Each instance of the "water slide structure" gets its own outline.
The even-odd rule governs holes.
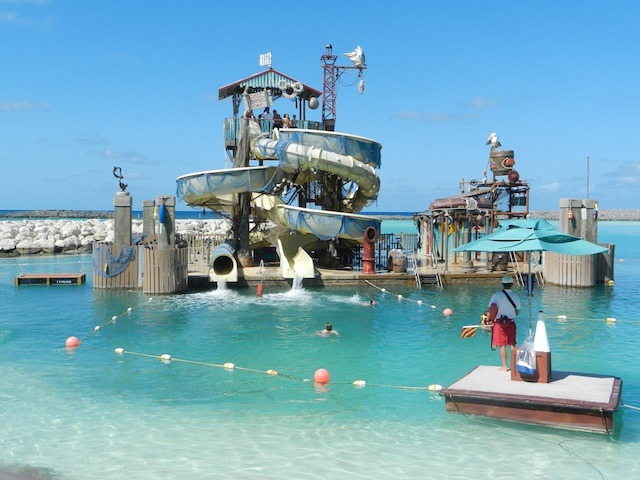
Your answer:
[[[211,255],[210,279],[214,281],[237,282],[239,273],[238,262],[244,268],[261,261],[277,262],[284,278],[315,278],[318,267],[342,269],[352,265],[363,246],[362,264],[364,273],[375,273],[373,246],[380,228],[380,220],[358,213],[376,201],[381,182],[376,172],[381,166],[381,145],[371,139],[335,131],[336,82],[348,71],[357,73],[360,94],[364,91],[363,71],[367,68],[361,47],[345,54],[351,62],[350,66],[338,66],[330,44],[322,57],[324,75],[322,92],[271,68],[271,53],[260,55],[260,63],[266,70],[219,88],[219,100],[232,98],[233,116],[225,119],[223,133],[226,151],[232,167],[191,173],[177,178],[177,196],[189,206],[212,210],[231,220],[231,235],[227,242],[215,248]],[[307,109],[316,110],[320,104],[322,96],[322,121],[307,119]],[[296,112],[290,119],[287,110]]]
[[[259,122],[254,119],[240,119],[240,137],[247,139],[250,158],[263,165],[204,171],[181,176],[177,180],[178,195],[187,205],[209,208],[224,215],[233,216],[239,208],[240,196],[246,194],[250,218],[239,220],[252,224],[248,248],[250,252],[269,245],[276,246],[283,278],[315,278],[315,266],[309,251],[325,253],[335,266],[339,266],[338,249],[374,240],[381,223],[377,218],[356,214],[376,199],[380,185],[376,170],[380,163],[381,144],[367,138],[327,131],[299,129],[275,129],[269,134],[264,132]],[[213,251],[210,277],[212,281],[237,281],[237,265],[231,259],[238,246],[230,242]],[[293,205],[292,201],[308,198],[313,190],[321,191],[321,203],[332,208],[309,208]]]

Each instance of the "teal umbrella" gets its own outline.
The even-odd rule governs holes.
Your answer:
[[[562,232],[558,230],[546,220],[540,219],[515,219],[501,222],[498,228],[492,233],[454,249],[457,252],[528,252],[528,259],[529,263],[527,284],[528,296],[532,296],[531,252],[538,251],[548,251],[571,255],[590,255],[607,252],[607,248]],[[529,304],[530,330],[532,325],[531,312],[531,301]]]
[[[461,252],[469,251],[482,252],[519,252],[550,251],[563,254],[574,255],[590,255],[607,252],[607,248],[568,234],[561,232],[551,225],[548,221],[540,219],[519,219],[503,221],[494,232],[453,250]]]

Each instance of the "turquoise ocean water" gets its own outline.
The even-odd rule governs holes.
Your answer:
[[[435,478],[458,479],[569,478],[592,479],[640,478],[640,350],[637,343],[640,332],[640,222],[601,222],[598,241],[616,243],[615,284],[586,290],[545,286],[534,291],[532,311],[544,310],[554,369],[615,375],[624,379],[617,431],[611,436],[571,432],[446,413],[443,398],[425,389],[432,384],[449,385],[479,364],[499,366],[498,354],[490,350],[488,335],[479,331],[475,338],[460,340],[460,326],[476,322],[496,286],[465,286],[418,290],[396,287],[385,293],[366,285],[347,288],[266,288],[262,298],[256,299],[254,290],[218,290],[152,298],[136,291],[97,291],[92,288],[90,255],[0,259],[0,469],[30,472],[40,478],[72,479],[375,478]],[[90,284],[64,287],[15,287],[12,280],[20,273],[85,272]],[[410,221],[384,221],[383,231],[416,231]],[[319,367],[329,370],[332,380],[325,386],[314,385],[313,374]],[[313,333],[331,321],[341,335],[323,339]],[[526,307],[518,320],[518,341],[522,341],[529,322]],[[64,347],[69,335],[83,340],[79,348],[70,351]],[[175,359],[167,364],[157,357],[167,353]],[[377,307],[362,306],[372,297],[378,300]],[[226,361],[236,364],[234,371],[221,368]],[[441,315],[444,307],[454,310],[450,318]],[[365,388],[354,387],[354,380],[366,380]],[[121,356],[113,352],[118,346],[126,351]],[[281,375],[267,375],[268,369],[276,369]]]

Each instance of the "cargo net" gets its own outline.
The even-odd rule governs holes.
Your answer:
[[[100,276],[106,278],[112,278],[117,276],[124,271],[127,267],[135,258],[135,248],[132,246],[125,246],[121,247],[117,258],[111,253],[109,244],[94,244],[93,261],[94,272]]]

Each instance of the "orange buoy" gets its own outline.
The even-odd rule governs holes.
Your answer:
[[[73,335],[66,340],[66,347],[78,347],[80,343],[79,339]]]
[[[258,298],[262,296],[263,290],[263,283],[259,283],[257,287],[256,296]]]
[[[329,372],[325,369],[323,368],[319,368],[314,374],[314,381],[318,383],[322,383],[322,384],[326,383],[330,380],[330,376]]]
[[[443,311],[443,315],[447,316],[448,317],[452,315],[453,313],[452,309],[450,308],[445,308]]]

